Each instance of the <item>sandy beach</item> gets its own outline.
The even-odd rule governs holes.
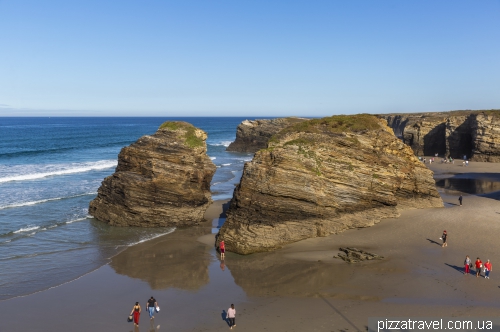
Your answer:
[[[215,232],[222,222],[227,201],[215,201],[206,214],[207,223],[188,229],[178,229],[172,233],[129,248],[111,259],[109,264],[72,282],[39,293],[0,302],[1,330],[12,331],[221,331],[230,329],[222,318],[232,302],[237,310],[235,331],[361,331],[366,329],[368,317],[393,316],[426,317],[473,317],[495,316],[500,306],[496,300],[500,291],[500,275],[496,273],[499,261],[500,202],[480,193],[476,195],[463,193],[463,206],[458,205],[459,192],[452,186],[438,189],[445,203],[443,208],[404,211],[399,218],[384,220],[371,228],[353,229],[340,234],[293,243],[275,252],[241,256],[227,252],[224,264],[220,262],[214,248]],[[500,180],[500,165],[492,163],[472,163],[468,166],[435,163],[430,166],[437,179],[483,179],[488,187],[483,191],[493,191]],[[349,264],[333,257],[342,246],[355,247],[385,256],[383,260]],[[492,260],[493,268],[490,280],[463,274],[463,261],[467,254],[474,261],[476,257]],[[139,329],[125,320],[136,300],[143,306]],[[158,300],[161,310],[152,321],[147,315],[144,304],[151,295]],[[445,228],[449,234],[448,247],[442,248],[439,238]]]

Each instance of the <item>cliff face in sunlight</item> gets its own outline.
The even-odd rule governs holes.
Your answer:
[[[206,153],[206,133],[185,122],[165,122],[154,135],[141,137],[138,141],[122,149],[118,157],[118,165],[114,174],[104,179],[96,197],[90,204],[89,213],[99,220],[115,226],[138,226],[142,227],[179,226],[191,225],[204,220],[203,215],[211,202],[210,183],[216,168]]]
[[[500,162],[500,110],[490,110],[488,111],[459,111],[432,113],[394,114],[378,115],[387,121],[388,126],[392,128],[395,134],[401,137],[405,143],[411,147],[417,156],[434,156],[436,152],[441,156],[451,157],[457,159],[462,159],[465,154],[472,161]]]
[[[251,152],[253,153],[259,150],[267,147],[268,140],[275,134],[284,128],[293,124],[308,120],[303,118],[290,117],[288,118],[282,118],[262,120],[244,120],[237,128],[236,137],[235,141],[230,144],[226,150],[236,152]]]
[[[443,203],[436,189],[432,172],[416,158],[412,150],[397,138],[382,120],[370,115],[338,116],[301,122],[285,128],[271,138],[266,149],[258,151],[251,162],[246,163],[240,183],[236,189],[227,214],[227,219],[220,231],[220,238],[225,240],[227,250],[242,254],[274,250],[285,244],[308,238],[338,233],[350,228],[371,226],[383,218],[399,216],[399,209],[412,208],[442,207]]]

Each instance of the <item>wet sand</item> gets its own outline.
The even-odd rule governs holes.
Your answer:
[[[443,208],[404,211],[399,218],[384,220],[370,228],[351,230],[327,237],[310,239],[289,245],[275,252],[241,256],[227,252],[224,266],[219,260],[213,245],[216,228],[224,216],[221,201],[215,203],[206,214],[209,221],[195,228],[177,230],[173,233],[129,248],[112,259],[111,263],[73,282],[37,294],[0,302],[0,315],[5,331],[213,331],[230,330],[222,318],[223,313],[233,302],[237,310],[235,331],[314,331],[365,330],[368,317],[385,316],[436,317],[495,316],[500,306],[496,300],[500,291],[500,276],[497,272],[500,228],[500,201],[476,195],[464,194],[463,207],[458,206],[458,191],[452,189],[439,189],[446,204]],[[435,163],[429,166],[436,172],[436,178],[466,177],[499,179],[500,164],[472,163],[468,167]],[[351,246],[381,254],[385,260],[350,264],[332,258],[340,246]],[[162,308],[151,325],[144,307],[139,330],[125,320],[136,300],[143,305],[151,295],[155,296]],[[467,253],[473,261],[478,256],[483,260],[490,259],[494,267],[489,280],[463,275],[463,261]],[[449,233],[449,247],[441,248],[439,237],[445,228]]]

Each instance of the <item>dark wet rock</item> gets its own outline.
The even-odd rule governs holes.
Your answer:
[[[333,258],[339,258],[349,263],[355,263],[367,260],[380,260],[384,258],[384,257],[379,255],[354,248],[346,247],[344,248],[342,247],[338,249],[341,251],[337,256],[333,256]]]

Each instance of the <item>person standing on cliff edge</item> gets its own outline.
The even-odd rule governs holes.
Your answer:
[[[459,205],[462,206],[462,202],[463,198],[461,194],[458,199],[459,201]]]

